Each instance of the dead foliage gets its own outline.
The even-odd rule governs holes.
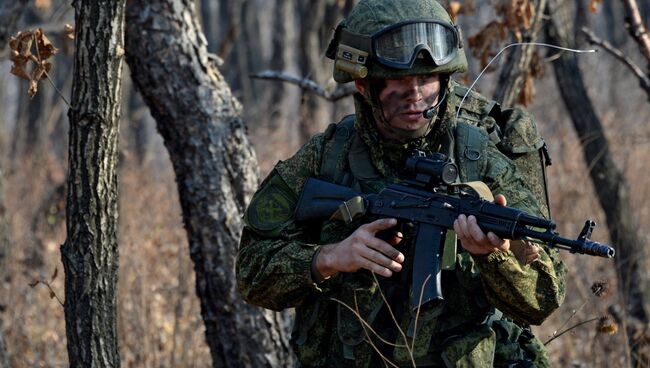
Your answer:
[[[39,28],[34,31],[25,31],[19,32],[11,38],[9,44],[11,52],[10,59],[12,62],[11,73],[22,79],[29,81],[29,86],[28,93],[31,98],[37,93],[39,81],[46,78],[52,67],[48,59],[57,53],[58,50],[45,35],[42,29]]]

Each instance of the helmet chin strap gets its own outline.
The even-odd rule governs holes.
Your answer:
[[[406,130],[392,126],[386,119],[383,111],[383,107],[379,99],[379,92],[376,87],[375,83],[370,83],[370,100],[369,102],[372,108],[374,117],[378,124],[382,124],[382,127],[392,135],[398,137],[399,141],[405,143],[425,136],[430,133],[437,118],[440,106],[442,105],[446,98],[448,78],[446,75],[445,77],[441,79],[441,87],[442,95],[440,95],[436,104],[423,111],[423,116],[428,119],[428,123],[416,130]]]

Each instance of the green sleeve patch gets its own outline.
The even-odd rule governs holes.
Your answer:
[[[264,232],[278,229],[282,225],[288,222],[292,218],[296,200],[294,196],[281,178],[276,174],[272,172],[272,176],[255,195],[246,213],[246,221],[253,229]]]

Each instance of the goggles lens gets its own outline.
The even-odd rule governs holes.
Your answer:
[[[423,50],[427,50],[435,64],[439,66],[448,63],[455,57],[458,47],[458,37],[455,28],[444,24],[433,22],[414,22],[400,25],[384,30],[373,36],[373,42],[374,54],[379,62],[390,67],[402,69],[410,68],[418,54]]]

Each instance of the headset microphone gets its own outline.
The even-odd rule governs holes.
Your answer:
[[[436,114],[438,109],[446,97],[446,89],[447,88],[443,89],[443,93],[438,102],[433,106],[424,110],[422,114],[425,119],[429,120],[433,118]]]
[[[437,106],[433,106],[429,108],[425,110],[424,110],[422,114],[425,119],[429,120],[433,118],[436,112]]]

